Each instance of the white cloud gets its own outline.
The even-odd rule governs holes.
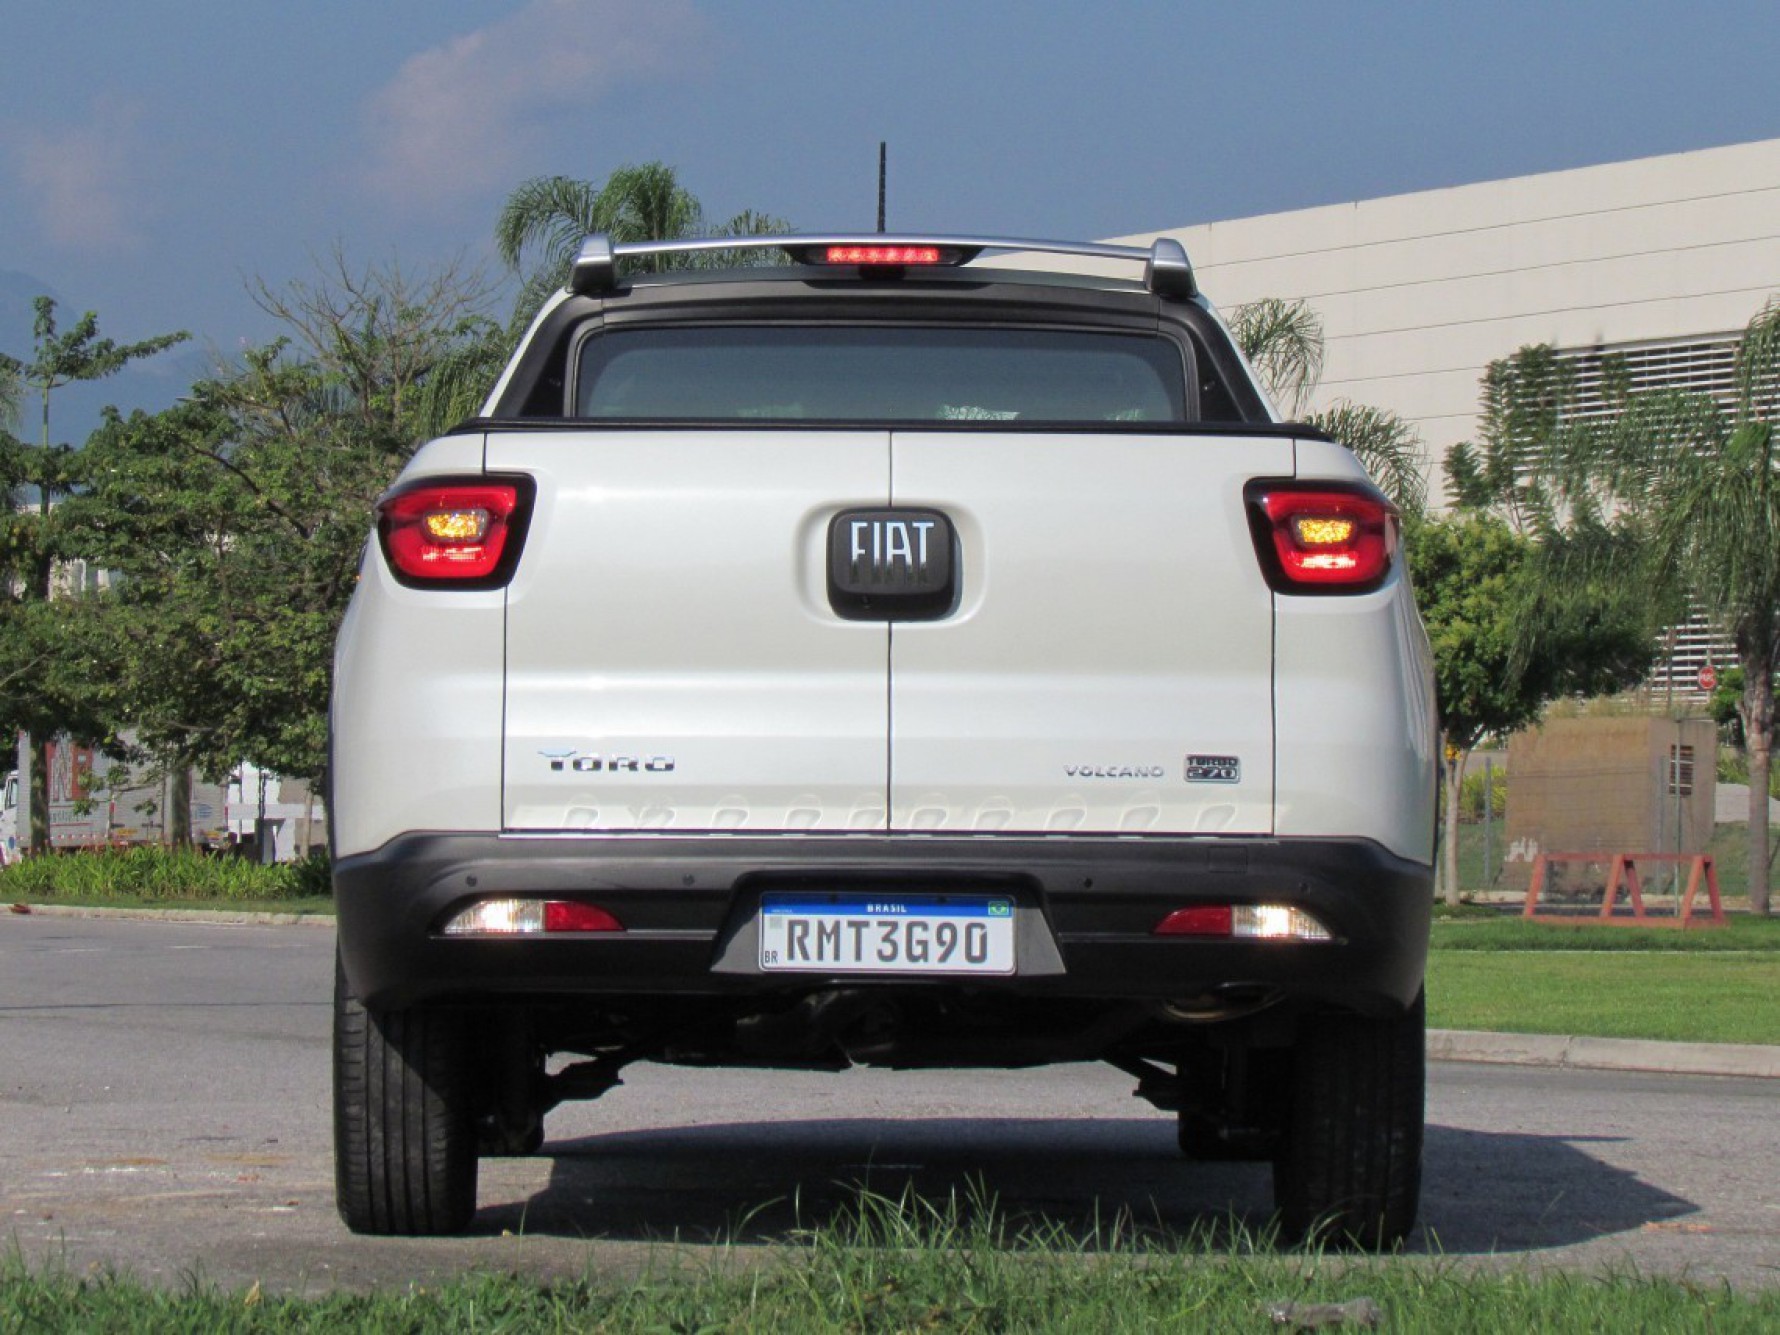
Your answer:
[[[134,103],[101,98],[88,124],[48,128],[0,127],[0,142],[22,195],[51,243],[68,248],[108,247],[134,249],[143,243],[141,202],[138,197],[141,109]]]
[[[533,0],[511,16],[413,56],[369,101],[365,114],[371,153],[365,170],[376,192],[425,204],[515,183],[516,153],[534,142],[546,118],[597,103],[621,86],[688,68],[696,59],[704,24],[688,0]]]

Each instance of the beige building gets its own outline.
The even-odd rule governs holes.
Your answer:
[[[1528,344],[1548,343],[1584,358],[1601,350],[1626,353],[1637,385],[1728,389],[1731,343],[1769,297],[1780,293],[1780,139],[1134,235],[1135,244],[1166,234],[1182,240],[1209,296],[1224,309],[1265,296],[1306,299],[1324,320],[1327,348],[1323,381],[1312,408],[1347,399],[1392,409],[1416,425],[1426,444],[1432,474],[1450,445],[1473,436],[1481,376],[1489,362]]]
[[[1577,360],[1583,412],[1598,387],[1601,354],[1622,354],[1634,389],[1680,388],[1709,392],[1732,407],[1734,343],[1747,323],[1780,288],[1780,140],[1764,141],[1121,237],[1138,245],[1164,234],[1182,241],[1209,296],[1224,310],[1266,296],[1305,299],[1322,315],[1327,358],[1313,410],[1346,399],[1393,410],[1417,427],[1424,443],[1431,498],[1440,498],[1441,461],[1452,444],[1475,437],[1481,377],[1489,363],[1529,344],[1548,343]],[[1708,660],[1724,667],[1728,648],[1697,621],[1678,629],[1678,641],[1655,686],[1699,699],[1698,671]]]

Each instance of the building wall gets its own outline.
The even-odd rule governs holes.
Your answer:
[[[1566,349],[1734,336],[1780,287],[1780,140],[1767,141],[1134,235],[1118,239],[1141,245],[1164,233],[1182,240],[1210,298],[1224,309],[1265,296],[1307,299],[1324,319],[1328,357],[1314,408],[1345,398],[1394,410],[1412,422],[1424,437],[1431,475],[1451,444],[1473,437],[1480,377],[1489,362],[1528,344],[1548,342]]]
[[[1615,854],[1636,852],[1697,853],[1703,851],[1714,830],[1716,730],[1711,720],[1630,716],[1556,719],[1514,735],[1509,744],[1507,834],[1511,852],[1503,884],[1523,888],[1531,860],[1538,852]]]

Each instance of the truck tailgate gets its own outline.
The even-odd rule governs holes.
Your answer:
[[[898,431],[892,441],[894,504],[944,510],[957,529],[962,594],[953,616],[891,627],[891,826],[896,829],[962,832],[1267,833],[1273,826],[1272,602],[1247,525],[1242,486],[1253,477],[1291,475],[1294,451],[1290,439],[1216,436],[1013,433],[952,434]]]

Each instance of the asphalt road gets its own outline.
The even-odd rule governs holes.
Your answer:
[[[1117,1218],[1167,1233],[1239,1219],[1258,1228],[1269,1213],[1268,1171],[1253,1165],[1183,1165],[1174,1151],[1172,1120],[1131,1099],[1129,1079],[1106,1068],[1070,1067],[1028,1072],[828,1075],[632,1068],[623,1089],[551,1115],[546,1153],[532,1159],[484,1162],[479,1214],[468,1238],[367,1240],[349,1235],[333,1213],[327,1058],[332,930],[315,927],[227,927],[0,915],[0,1246],[15,1245],[30,1262],[120,1268],[165,1284],[196,1275],[223,1285],[305,1290],[432,1282],[476,1264],[549,1276],[641,1267],[664,1241],[770,1243],[844,1209],[859,1184],[894,1195],[910,1183],[930,1197],[977,1178],[1011,1215],[1052,1220],[1085,1240]],[[1773,1082],[1438,1064],[1432,1068],[1421,1251],[1502,1264],[1723,1276],[1746,1288],[1780,1285],[1780,1105]]]

